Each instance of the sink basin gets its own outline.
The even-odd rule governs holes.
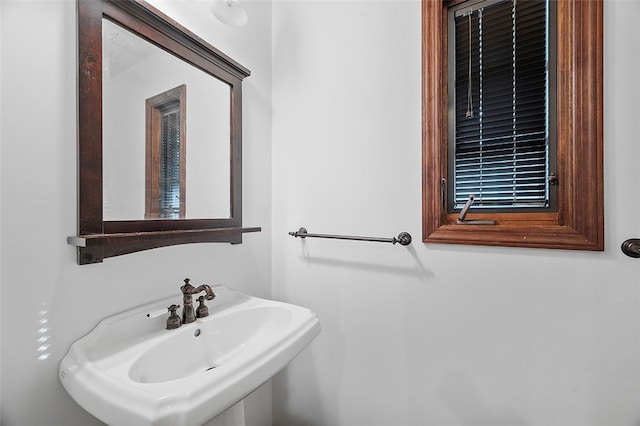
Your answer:
[[[316,315],[308,309],[295,305],[252,297],[221,286],[214,286],[216,298],[208,303],[209,316],[174,330],[165,330],[166,315],[147,317],[148,313],[158,312],[171,304],[180,302],[180,295],[162,300],[127,311],[102,320],[94,330],[74,343],[60,365],[60,380],[66,390],[79,405],[99,419],[111,425],[197,425],[205,423],[240,401],[279,371],[312,341],[320,332],[320,324]]]

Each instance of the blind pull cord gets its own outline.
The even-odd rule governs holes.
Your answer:
[[[467,95],[468,99],[467,104],[467,109],[465,117],[468,119],[474,117],[472,101],[472,48],[471,50],[472,42],[472,12],[468,16],[469,47],[468,70],[468,90]]]

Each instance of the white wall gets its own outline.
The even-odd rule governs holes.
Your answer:
[[[259,296],[269,296],[271,268],[270,248],[271,196],[270,28],[271,6],[269,2],[244,2],[253,20],[241,30],[227,28],[213,20],[207,12],[207,2],[170,2],[162,8],[181,7],[175,18],[251,70],[253,74],[244,83],[244,221],[247,226],[263,226],[262,233],[246,234],[242,245],[200,244],[164,248],[108,259],[102,264],[77,266],[75,248],[66,244],[66,237],[76,231],[76,41],[75,0],[1,0],[1,76],[1,220],[2,362],[2,425],[55,426],[96,425],[100,423],[75,404],[60,385],[57,375],[58,364],[72,342],[90,331],[100,319],[128,308],[174,294],[179,301],[179,286],[184,277],[191,277],[194,283],[218,283]],[[269,424],[271,417],[270,386],[265,386],[247,403],[249,424]]]
[[[420,1],[389,0],[385,1],[275,1],[273,5],[273,297],[307,306],[319,313],[323,333],[273,383],[275,425],[369,426],[373,425],[564,426],[638,425],[640,418],[640,262],[624,256],[618,247],[624,239],[640,236],[639,202],[640,186],[639,100],[640,38],[637,31],[638,1],[608,0],[605,5],[605,162],[606,252],[600,253],[422,244],[421,237],[421,122]],[[359,242],[312,239],[301,241],[286,234],[304,225],[311,232],[394,237],[402,230],[412,233],[415,242],[408,247]]]

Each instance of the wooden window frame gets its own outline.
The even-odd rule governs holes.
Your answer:
[[[145,219],[159,219],[161,214],[158,201],[161,195],[160,168],[162,160],[161,145],[161,122],[164,105],[178,101],[180,113],[180,207],[179,219],[185,218],[186,202],[186,85],[183,84],[147,99],[145,103],[145,125],[146,129],[145,134],[146,153],[145,168]]]
[[[557,212],[505,213],[478,213],[471,210],[466,219],[495,220],[496,225],[456,225],[457,214],[447,212],[446,187],[443,194],[442,178],[447,179],[447,12],[449,7],[462,2],[457,0],[422,0],[422,105],[423,238],[424,243],[444,243],[478,245],[604,251],[603,144],[603,0],[553,0],[557,7],[557,97],[556,101],[558,202]]]

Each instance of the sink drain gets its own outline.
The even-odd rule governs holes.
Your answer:
[[[216,366],[212,366],[208,368],[204,371],[209,371],[216,368]]]

